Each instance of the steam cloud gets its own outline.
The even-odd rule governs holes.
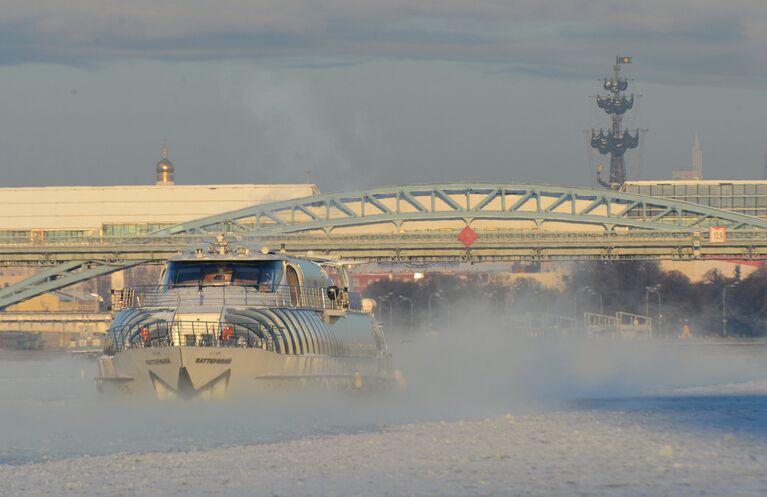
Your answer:
[[[396,365],[404,372],[408,385],[405,390],[360,393],[303,391],[221,401],[140,401],[99,396],[91,380],[95,373],[95,362],[66,357],[0,360],[0,395],[6,400],[0,407],[0,463],[14,463],[83,454],[156,451],[188,451],[220,446],[258,443],[294,438],[384,429],[397,424],[422,421],[467,419],[540,410],[572,408],[571,401],[587,398],[622,398],[661,393],[674,389],[758,381],[767,383],[767,366],[750,348],[686,344],[677,341],[603,340],[557,335],[529,337],[519,329],[521,317],[491,316],[488,310],[476,306],[462,310],[454,306],[451,316],[460,316],[449,325],[440,327],[435,334],[389,329],[389,339]]]

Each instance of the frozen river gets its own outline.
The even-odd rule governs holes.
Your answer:
[[[407,389],[384,394],[310,393],[266,399],[233,399],[222,402],[141,402],[103,398],[94,389],[95,361],[59,356],[0,356],[0,495],[350,495],[654,495],[767,495],[767,348],[761,344],[735,345],[553,339],[514,339],[500,333],[467,342],[461,334],[416,340],[393,340],[395,356],[409,380]]]

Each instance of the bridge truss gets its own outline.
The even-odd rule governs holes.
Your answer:
[[[215,234],[225,233],[243,244],[265,245],[299,255],[327,255],[362,261],[413,263],[445,261],[487,262],[492,261],[586,259],[609,260],[634,259],[666,259],[689,260],[712,258],[767,259],[767,220],[681,201],[611,191],[538,185],[469,183],[457,184],[413,185],[317,195],[295,200],[264,204],[176,225],[139,237],[76,237],[49,243],[44,240],[0,239],[0,264],[43,265],[52,266],[39,275],[0,292],[0,308],[67,285],[143,263],[160,262],[184,249],[207,244]],[[474,244],[467,248],[456,239],[457,232],[469,225],[480,235]],[[708,227],[722,226],[728,231],[725,243],[716,243],[708,238]]]
[[[256,232],[260,234],[291,233],[319,230],[329,233],[343,228],[387,224],[399,229],[407,223],[446,221],[453,220],[471,224],[479,220],[533,222],[535,228],[542,229],[546,224],[587,225],[610,231],[621,228],[655,230],[701,229],[712,225],[725,227],[731,230],[767,228],[767,220],[681,201],[612,191],[539,185],[491,184],[462,184],[411,185],[345,193],[325,194],[294,200],[259,205],[178,225],[156,232],[160,234],[240,232]]]

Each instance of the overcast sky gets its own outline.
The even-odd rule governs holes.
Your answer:
[[[631,127],[648,128],[639,148],[626,154],[630,179],[670,178],[671,170],[689,166],[693,135],[700,135],[706,178],[762,179],[767,143],[767,5],[764,0],[548,0],[332,0],[326,1],[182,0],[0,0],[0,186],[140,184],[151,183],[163,140],[167,140],[178,183],[303,182],[306,170],[324,192],[398,183],[472,180],[593,185],[593,166],[606,158],[589,149],[587,128],[609,125],[607,117],[589,99],[601,89],[598,79],[608,76],[616,55],[633,55],[635,63],[625,67],[633,92],[642,94],[637,111],[626,120]]]

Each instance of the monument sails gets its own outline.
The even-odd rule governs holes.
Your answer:
[[[605,181],[601,176],[601,165],[597,170],[597,181],[604,187],[617,190],[626,181],[626,168],[624,155],[627,150],[635,148],[639,145],[639,130],[634,130],[633,134],[622,126],[623,115],[634,106],[634,95],[627,96],[625,92],[629,84],[628,79],[620,77],[621,65],[631,63],[631,57],[617,57],[613,70],[612,78],[603,80],[603,89],[609,93],[605,96],[596,95],[596,105],[611,117],[611,127],[607,129],[592,129],[591,140],[591,147],[598,150],[600,154],[610,155],[610,163],[609,180]]]

